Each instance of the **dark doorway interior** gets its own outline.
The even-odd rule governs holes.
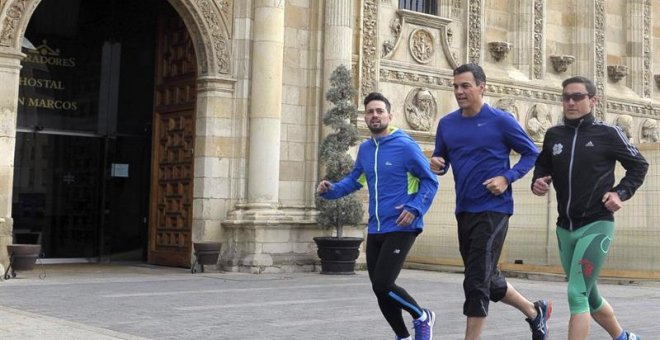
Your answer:
[[[134,260],[145,261],[146,255],[151,146],[151,132],[154,86],[154,58],[156,19],[160,11],[174,11],[165,0],[107,0],[101,1],[49,0],[40,2],[31,19],[23,41],[23,51],[28,56],[22,63],[18,114],[13,195],[14,243],[41,242],[45,257],[53,259]]]

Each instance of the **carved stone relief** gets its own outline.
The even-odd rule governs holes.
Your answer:
[[[202,14],[210,30],[213,40],[212,44],[216,55],[216,63],[219,73],[226,74],[230,72],[230,45],[228,40],[231,35],[229,27],[227,23],[232,21],[228,16],[232,14],[232,1],[228,0],[216,0],[217,12],[213,0],[199,0],[198,3]]]
[[[434,42],[432,34],[428,30],[422,29],[416,29],[411,33],[409,42],[409,46],[410,52],[414,60],[422,64],[426,64],[430,62],[434,52]]]
[[[650,99],[651,95],[651,48],[651,0],[644,0],[643,7],[643,62],[644,66],[642,79],[643,83],[643,96]]]
[[[513,118],[517,121],[519,121],[519,116],[518,109],[515,98],[511,97],[505,97],[496,101],[493,105],[494,107],[507,112],[512,115]]]
[[[462,2],[461,0],[452,0],[452,9],[451,14],[453,18],[458,18],[461,16]]]
[[[361,92],[363,97],[377,89],[377,55],[378,51],[377,46],[377,23],[378,3],[374,0],[365,0],[363,4],[363,26],[362,43],[361,80]]]
[[[390,21],[390,30],[393,35],[393,39],[388,40],[383,43],[382,56],[383,58],[387,58],[394,49],[398,43],[400,37],[402,26],[402,19],[398,14]]]
[[[553,67],[557,73],[562,73],[566,71],[567,71],[568,66],[569,66],[575,61],[575,57],[571,55],[551,55],[550,57]]]
[[[20,20],[24,13],[28,2],[27,0],[17,0],[9,5],[5,14],[6,16],[2,23],[2,29],[0,32],[0,45],[5,46],[11,46],[13,42],[16,38],[17,30]]]
[[[384,82],[394,83],[418,87],[422,86],[432,89],[439,89],[447,91],[453,91],[453,77],[448,74],[432,73],[409,70],[402,70],[398,64],[392,64],[388,61],[383,61],[379,70],[380,80]],[[532,100],[536,102],[543,102],[552,105],[560,105],[561,101],[561,90],[554,90],[546,88],[541,88],[533,87],[527,84],[523,87],[491,80],[487,85],[487,91],[490,95],[523,97],[526,100]],[[631,114],[635,116],[660,117],[660,107],[647,103],[608,101],[606,106],[609,111],[619,111]]]
[[[432,93],[427,88],[417,88],[411,91],[410,91],[405,100],[405,116],[408,123],[412,129],[420,131],[429,131],[437,113],[437,106],[436,101]]]
[[[595,47],[595,83],[600,97],[596,109],[596,117],[601,120],[605,121],[605,110],[607,103],[607,99],[605,95],[605,84],[607,80],[605,72],[606,68],[605,61],[605,24],[606,16],[604,0],[595,0],[595,39],[594,43]]]
[[[628,66],[624,65],[608,65],[607,68],[608,76],[613,82],[617,82],[629,74],[629,70]]]
[[[469,10],[468,25],[468,41],[469,39],[468,48],[468,59],[470,63],[479,64],[481,59],[482,30],[482,0],[471,0],[468,4]]]
[[[543,71],[544,47],[544,22],[545,18],[544,7],[544,0],[534,0],[534,7],[533,48],[533,74],[535,79],[542,79],[544,70]]]
[[[512,46],[511,43],[503,41],[496,41],[494,42],[489,42],[488,45],[490,53],[494,60],[498,62],[505,58],[511,50]]]
[[[632,116],[628,115],[618,115],[615,120],[615,125],[619,127],[624,133],[631,143],[634,143],[633,136],[633,120]]]
[[[640,143],[656,143],[660,142],[660,139],[658,131],[657,120],[647,118],[642,122],[640,129]]]
[[[552,115],[547,105],[540,103],[532,106],[527,116],[526,129],[528,133],[534,142],[541,143],[543,140],[546,132],[553,124]]]

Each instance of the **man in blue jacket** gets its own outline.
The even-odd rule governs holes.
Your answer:
[[[463,312],[467,317],[465,340],[479,339],[488,313],[489,301],[501,301],[518,309],[526,316],[532,330],[532,340],[547,340],[547,320],[551,313],[551,302],[542,300],[531,303],[511,286],[497,268],[498,262],[507,232],[509,218],[513,212],[512,183],[522,177],[532,168],[538,154],[537,148],[515,119],[508,113],[485,104],[483,97],[486,84],[486,77],[482,68],[475,64],[466,64],[454,69],[454,94],[460,109],[448,114],[439,121],[436,137],[436,145],[431,161],[431,169],[435,174],[444,175],[452,164],[455,185],[459,248],[465,268],[464,288],[465,298]],[[512,149],[521,155],[520,161],[511,168],[509,159]]]
[[[392,118],[390,101],[381,94],[373,92],[364,99],[365,111],[365,121],[373,136],[360,145],[353,170],[346,177],[335,183],[322,179],[317,188],[317,192],[325,199],[337,199],[360,189],[366,184],[369,191],[369,211],[368,234],[366,248],[366,259],[369,276],[382,313],[396,335],[396,339],[412,339],[403,320],[402,310],[406,310],[414,318],[415,340],[432,339],[432,328],[435,321],[435,314],[428,309],[421,307],[402,287],[397,286],[395,282],[417,235],[422,232],[423,224],[422,217],[430,207],[438,187],[436,175],[431,172],[428,161],[415,141],[402,130],[388,126]]]

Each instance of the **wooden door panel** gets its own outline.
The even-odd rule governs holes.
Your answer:
[[[190,266],[192,246],[192,213],[195,116],[196,86],[196,67],[194,51],[190,37],[181,19],[174,13],[168,13],[159,17],[159,23],[156,54],[156,68],[154,100],[152,175],[150,207],[148,262],[154,264],[186,267]]]

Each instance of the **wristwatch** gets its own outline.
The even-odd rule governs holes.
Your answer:
[[[628,191],[624,189],[617,189],[616,192],[618,195],[621,201],[624,201],[628,199],[629,198]]]

